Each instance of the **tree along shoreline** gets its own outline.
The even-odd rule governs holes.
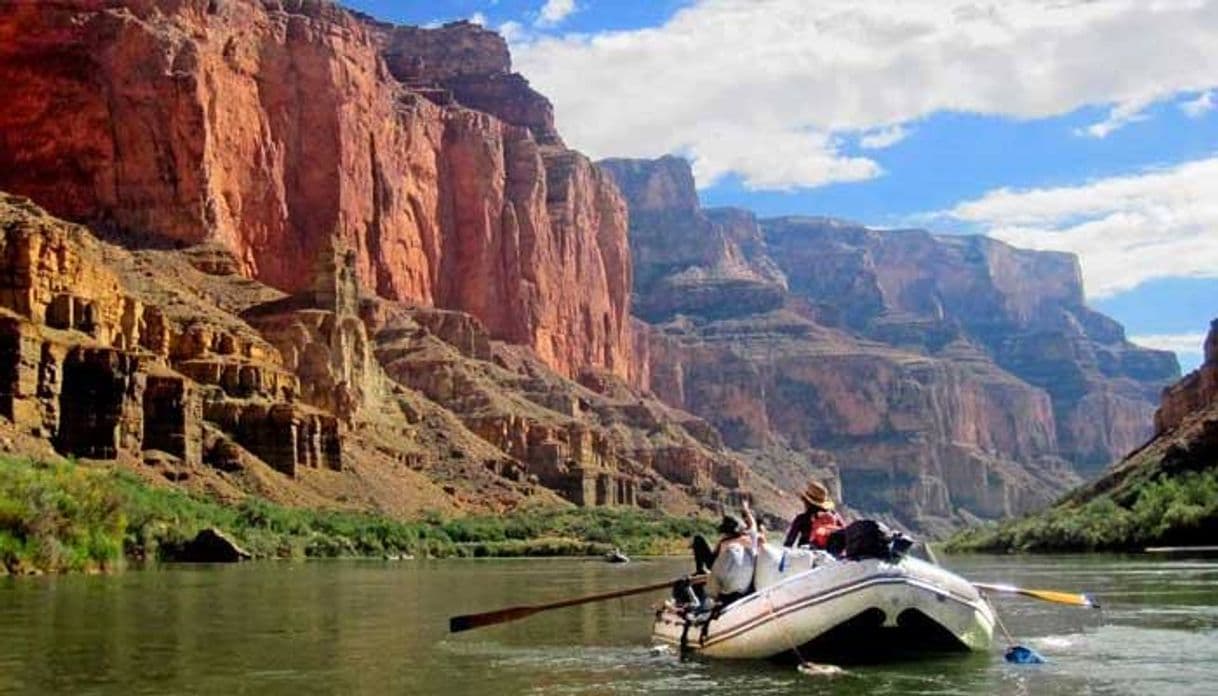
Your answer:
[[[172,488],[149,485],[135,474],[115,467],[88,466],[71,462],[49,463],[17,458],[0,458],[0,575],[112,571],[147,563],[172,560],[201,529],[220,528],[257,559],[351,558],[600,556],[616,546],[631,555],[659,555],[684,552],[693,533],[710,533],[714,523],[702,518],[678,518],[636,509],[542,508],[516,511],[506,515],[446,519],[432,513],[417,521],[404,521],[370,513],[292,508],[251,497],[233,506]]]
[[[1155,466],[1134,470],[1114,487],[1106,490],[1092,486],[1084,488],[1086,495],[1072,494],[1045,511],[1007,521],[986,524],[961,531],[946,541],[943,547],[946,552],[1028,552],[1051,553],[1086,552],[1140,552],[1152,546],[1191,546],[1212,544],[1218,536],[1218,468],[1170,470]]]

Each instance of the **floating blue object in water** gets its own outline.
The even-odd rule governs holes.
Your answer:
[[[1042,664],[1046,662],[1045,658],[1031,648],[1021,645],[1015,645],[1008,648],[1004,655],[1004,659],[1008,662],[1014,664]]]

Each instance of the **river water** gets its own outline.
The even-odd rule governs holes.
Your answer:
[[[448,616],[644,584],[680,574],[686,564],[673,559],[640,561],[623,566],[580,560],[541,560],[259,563],[225,567],[165,567],[110,576],[0,579],[0,693],[103,694],[461,694],[766,694],[822,693],[863,694],[1218,694],[1218,561],[1105,556],[1036,558],[948,557],[943,563],[973,580],[1013,582],[1026,586],[1090,591],[1105,604],[1101,612],[1011,598],[998,601],[999,612],[1012,634],[1050,659],[1045,666],[1010,666],[1001,660],[999,638],[992,652],[878,666],[853,667],[837,678],[803,676],[789,666],[767,663],[728,664],[686,659],[649,649],[649,608],[663,593],[544,613],[522,621],[451,636],[446,633]]]

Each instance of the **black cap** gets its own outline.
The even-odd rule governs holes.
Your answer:
[[[745,531],[745,525],[738,517],[729,514],[723,516],[722,520],[717,529],[718,532],[725,535],[739,535]]]

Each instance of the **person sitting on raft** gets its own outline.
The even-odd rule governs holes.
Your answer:
[[[826,486],[814,479],[800,495],[806,509],[793,519],[783,545],[789,547],[799,547],[808,546],[823,550],[827,548],[830,534],[845,527],[845,521],[835,510],[835,505]]]
[[[715,598],[720,606],[725,606],[751,592],[759,544],[765,542],[746,500],[743,506],[744,522],[734,515],[725,515],[717,530],[721,536],[713,552],[704,538],[699,535],[694,538],[693,547],[696,564],[699,574],[709,567],[711,573],[707,583],[708,594]]]

